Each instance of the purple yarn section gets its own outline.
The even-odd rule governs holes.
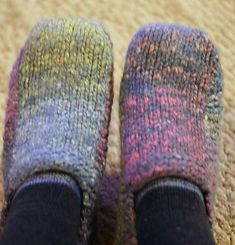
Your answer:
[[[10,166],[14,141],[15,131],[17,120],[18,115],[19,117],[19,82],[20,64],[22,60],[24,52],[24,48],[22,48],[18,57],[14,65],[10,76],[8,92],[8,96],[6,113],[5,118],[5,127],[4,134],[3,139],[4,137],[3,162],[3,168],[4,178],[7,178],[6,174],[11,166]]]
[[[221,96],[223,87],[222,72],[219,64],[217,51],[208,34],[199,30],[175,25],[158,25],[152,24],[144,27],[135,35],[131,42],[127,53],[124,73],[121,87],[120,106],[122,148],[125,182],[129,186],[136,192],[157,178],[173,176],[187,180],[200,188],[207,202],[208,214],[211,218],[214,203],[214,196],[218,173],[219,155],[218,147],[219,143],[218,123],[222,110]]]

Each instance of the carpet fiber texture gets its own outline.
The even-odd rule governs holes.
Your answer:
[[[220,51],[220,57],[223,69],[225,85],[224,100],[224,118],[222,128],[221,161],[221,173],[216,205],[216,217],[214,229],[217,244],[222,245],[235,244],[235,143],[235,84],[234,80],[235,74],[235,31],[234,27],[235,19],[235,0],[229,0],[200,0],[196,1],[174,0],[150,0],[146,1],[138,0],[121,0],[117,1],[107,0],[87,0],[81,1],[69,0],[65,1],[59,0],[43,0],[39,1],[33,0],[0,0],[0,134],[3,134],[5,112],[9,75],[13,64],[20,49],[27,37],[33,25],[41,19],[69,16],[77,16],[102,22],[110,33],[114,44],[114,102],[110,129],[108,158],[106,172],[97,202],[97,214],[94,220],[96,244],[113,244],[115,240],[116,222],[118,214],[118,199],[121,203],[125,201],[119,196],[120,182],[120,148],[118,102],[120,82],[127,48],[132,35],[144,24],[156,22],[165,23],[176,23],[199,28],[209,33]],[[0,191],[0,209],[3,202],[3,188],[1,184]],[[2,150],[3,141],[0,137],[0,154]],[[1,175],[0,184],[3,181]]]

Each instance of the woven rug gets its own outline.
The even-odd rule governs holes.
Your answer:
[[[120,151],[118,106],[119,88],[127,46],[132,36],[142,25],[152,22],[178,23],[193,27],[197,27],[209,32],[220,51],[221,61],[223,67],[225,84],[224,103],[225,107],[222,131],[221,160],[221,177],[217,194],[216,211],[216,218],[214,226],[215,237],[218,245],[226,245],[235,244],[235,83],[234,79],[235,75],[235,31],[234,27],[235,19],[235,1],[215,0],[197,0],[193,1],[179,0],[164,0],[160,1],[154,0],[87,0],[83,1],[67,0],[42,0],[38,1],[32,0],[0,0],[0,135],[2,135],[5,112],[5,105],[7,94],[7,87],[10,71],[18,53],[33,25],[42,18],[49,18],[69,16],[77,16],[103,22],[110,33],[114,44],[115,70],[114,101],[110,131],[108,156],[106,172],[97,202],[97,214],[94,219],[94,235],[96,240],[95,244],[114,244],[119,204],[126,201],[119,196],[120,180],[119,176],[120,170]],[[1,184],[0,193],[1,208],[3,200],[3,189]],[[0,142],[0,154],[2,151],[2,136]]]

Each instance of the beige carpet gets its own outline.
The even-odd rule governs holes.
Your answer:
[[[224,71],[225,89],[224,97],[225,101],[224,119],[222,133],[223,142],[221,148],[221,179],[217,195],[216,214],[216,221],[214,227],[215,235],[218,245],[225,245],[235,244],[235,83],[234,79],[235,67],[235,31],[234,27],[235,21],[235,1],[216,0],[189,0],[164,0],[160,1],[154,0],[88,0],[86,1],[64,0],[0,0],[0,136],[3,132],[4,114],[8,80],[10,71],[19,50],[26,38],[33,25],[40,19],[65,16],[77,16],[102,21],[111,34],[114,45],[115,67],[115,72],[114,76],[115,80],[114,92],[115,96],[113,108],[109,140],[108,163],[106,171],[108,175],[115,175],[119,170],[120,159],[119,138],[118,98],[119,92],[119,86],[124,62],[125,54],[128,44],[132,36],[137,29],[146,23],[153,22],[179,23],[194,27],[198,27],[210,33],[220,50],[222,66]],[[3,201],[3,192],[1,186],[0,195],[0,200]],[[2,150],[2,137],[0,140],[0,154]],[[111,193],[112,198],[117,198],[116,193]],[[105,244],[110,244],[114,242],[112,239]],[[111,227],[111,233],[115,227]],[[108,203],[105,207],[108,209]],[[114,212],[114,221],[116,217]],[[2,177],[0,181],[2,184]]]

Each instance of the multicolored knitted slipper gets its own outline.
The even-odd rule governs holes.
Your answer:
[[[48,172],[66,174],[73,178],[78,184],[82,191],[83,206],[82,211],[82,227],[80,231],[83,242],[87,241],[90,233],[90,222],[96,196],[104,169],[107,148],[108,130],[113,95],[112,90],[112,74],[113,66],[112,45],[109,36],[100,24],[74,18],[66,18],[55,20],[46,20],[41,22],[34,27],[30,36],[22,50],[12,72],[9,87],[9,96],[7,106],[4,142],[3,162],[4,172],[5,196],[8,208],[16,192],[28,181],[41,174]]]
[[[126,205],[122,212],[125,225],[121,228],[121,232],[127,234],[119,244],[127,244],[136,243],[134,231],[135,216],[133,211],[135,195],[152,185],[171,177],[186,180],[199,188],[204,197],[209,218],[212,222],[215,191],[219,166],[219,126],[223,108],[222,101],[223,78],[217,50],[207,33],[198,30],[176,25],[164,25],[152,24],[144,27],[135,35],[130,44],[127,54],[121,89],[120,102],[121,134],[124,184],[128,187],[125,191]]]

